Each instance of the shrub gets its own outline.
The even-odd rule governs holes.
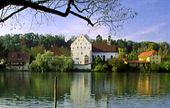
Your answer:
[[[30,67],[29,65],[31,71],[42,72],[51,71],[55,71],[59,72],[68,71],[72,70],[73,66],[73,61],[70,57],[62,56],[54,56],[52,52],[46,51],[48,52],[46,52],[43,54],[38,54],[36,58],[30,65]]]
[[[104,64],[99,64],[95,66],[94,71],[98,72],[102,72],[107,70],[108,66],[106,64],[102,65]]]
[[[170,61],[166,61],[162,63],[161,66],[162,69],[168,71],[170,71]]]
[[[108,63],[111,67],[111,69],[113,72],[125,70],[126,69],[126,65],[124,64],[123,60],[115,58],[113,58],[109,60]]]

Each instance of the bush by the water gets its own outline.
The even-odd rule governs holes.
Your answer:
[[[113,72],[126,70],[126,66],[123,61],[123,60],[115,58],[113,58],[109,60],[108,63],[111,67],[111,71],[113,71]]]
[[[126,70],[126,66],[123,61],[123,60],[117,58],[113,58],[105,62],[106,61],[101,61],[103,60],[99,57],[96,57],[96,58],[93,63],[92,69],[94,70],[92,71],[103,71],[101,72],[106,71],[110,71],[114,72],[118,71],[122,71]]]
[[[94,61],[93,60],[92,69],[93,71],[100,72],[106,71],[108,67],[108,65],[104,62],[102,60],[98,55]]]
[[[43,54],[39,54],[37,55],[35,60],[33,61],[32,62],[29,67],[31,71],[38,72],[56,71],[57,72],[69,71],[72,70],[73,66],[73,59],[72,61],[71,57],[61,56],[54,56],[52,52],[48,51]]]
[[[167,71],[170,71],[170,61],[165,61],[161,64],[161,68]]]

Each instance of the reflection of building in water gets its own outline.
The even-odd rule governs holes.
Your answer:
[[[138,91],[140,94],[147,95],[151,94],[151,89],[150,84],[149,77],[146,77],[142,78],[144,77],[139,77],[138,84]]]
[[[77,73],[75,74],[74,74],[71,88],[70,93],[71,91],[71,100],[72,100],[74,105],[79,107],[76,108],[86,107],[84,106],[89,102],[87,102],[90,98],[91,86],[90,82],[91,84],[91,73],[86,74],[88,73],[83,74],[85,73]]]
[[[99,73],[101,74],[92,75],[92,94],[95,94],[95,97],[97,100],[102,98],[102,96],[105,96],[109,94],[115,92],[113,91],[114,89],[114,84],[111,79],[110,79],[105,75],[107,74],[103,74]]]
[[[143,75],[145,76],[140,76],[138,81],[138,85],[137,90],[139,94],[143,95],[147,95],[160,94],[161,93],[160,90],[160,77],[159,76],[149,75]]]

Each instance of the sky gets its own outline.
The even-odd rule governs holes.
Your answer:
[[[21,33],[25,33],[32,32],[42,34],[62,34],[66,36],[66,39],[68,39],[72,36],[77,36],[83,34],[88,34],[90,38],[94,38],[99,34],[106,38],[110,35],[112,36],[112,39],[123,39],[137,41],[137,42],[144,41],[151,41],[160,42],[165,41],[170,43],[170,0],[120,0],[122,1],[122,5],[126,7],[131,8],[139,14],[132,20],[128,20],[128,21],[124,23],[122,28],[116,31],[116,34],[112,33],[111,35],[110,32],[107,28],[103,27],[100,27],[94,28],[88,25],[87,26],[87,22],[71,15],[67,16],[69,17],[64,18],[57,16],[53,16],[48,19],[50,20],[42,20],[42,22],[39,18],[38,23],[35,19],[35,17],[33,21],[33,16],[29,17],[25,11],[21,13],[22,15],[15,21],[11,19],[0,25],[0,35],[9,34]]]

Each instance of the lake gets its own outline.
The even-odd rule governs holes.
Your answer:
[[[170,74],[166,73],[106,73],[93,73],[87,72],[83,73],[79,72],[71,73],[62,73],[58,74],[54,73],[40,73],[18,72],[0,72],[0,108],[53,108],[54,104],[53,100],[54,88],[54,79],[57,75],[57,83],[56,87],[57,91],[57,108],[170,108]]]

